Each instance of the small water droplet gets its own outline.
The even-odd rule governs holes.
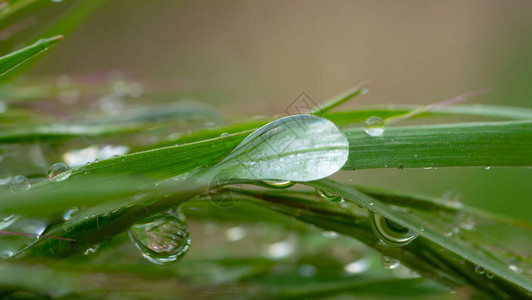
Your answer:
[[[322,231],[322,235],[325,237],[330,238],[337,238],[339,236],[337,232],[333,231],[325,231],[323,233]]]
[[[287,188],[292,186],[295,185],[295,182],[286,180],[287,181],[275,180],[263,180],[262,182],[266,185],[273,188]]]
[[[232,241],[232,242],[242,240],[246,235],[246,229],[241,226],[235,226],[237,227],[232,227],[228,229],[227,230],[225,233],[227,240]]]
[[[400,164],[398,165],[398,169],[401,169],[399,170],[404,169],[404,165],[403,164]]]
[[[382,263],[384,268],[387,269],[395,269],[399,267],[400,265],[400,261],[397,259],[387,256],[382,256]]]
[[[523,270],[522,268],[514,264],[511,264],[507,267],[511,270],[516,273],[521,274]]]
[[[494,274],[490,272],[487,272],[485,273],[487,278],[489,279],[493,279],[494,278]]]
[[[369,118],[368,118],[365,123],[365,132],[370,136],[380,136],[384,133],[385,129],[385,123],[381,118],[374,116]]]
[[[279,259],[284,258],[289,256],[294,252],[295,248],[294,242],[292,240],[288,239],[284,240],[268,245],[265,252],[266,256],[273,259]]]
[[[308,264],[303,264],[298,267],[298,273],[303,277],[311,277],[315,275],[316,271],[317,270],[315,266]]]
[[[229,133],[225,133],[227,132],[223,133],[222,132],[221,137],[225,137],[229,136]]]
[[[402,226],[371,211],[370,212],[370,216],[372,228],[377,237],[389,246],[393,246],[397,247],[406,245],[413,241],[417,236],[417,234]]]
[[[18,176],[13,177],[9,183],[10,189],[13,193],[21,193],[26,191],[30,189],[31,187],[30,181],[26,177],[21,175],[16,175]]]
[[[424,232],[423,231],[425,230],[424,226],[420,226],[420,231]]]
[[[484,268],[480,266],[476,266],[475,269],[475,274],[480,275],[484,275],[485,271],[485,269]]]
[[[69,166],[63,163],[55,163],[49,168],[48,173],[48,179],[53,182],[58,182],[62,181],[66,179],[71,175],[72,171]]]
[[[135,224],[130,228],[129,233],[131,239],[139,250],[144,258],[153,263],[162,264],[173,262],[184,256],[190,247],[190,235],[186,221],[182,220],[174,215],[166,214],[160,214],[151,216],[140,222]]]
[[[63,219],[64,221],[68,221],[78,214],[79,213],[79,209],[77,207],[73,207],[69,209],[63,214]]]
[[[335,194],[329,193],[326,191],[318,189],[316,189],[317,194],[326,200],[334,202],[342,202],[343,198]]]
[[[466,230],[468,230],[470,231],[475,229],[475,223],[473,219],[471,218],[469,218],[467,219],[461,223],[460,222],[460,227]]]
[[[348,273],[353,274],[358,274],[363,272],[369,269],[371,262],[371,261],[370,257],[365,257],[350,263],[344,266],[344,270]]]
[[[490,166],[487,166],[483,169],[488,170],[492,169],[491,168]]]

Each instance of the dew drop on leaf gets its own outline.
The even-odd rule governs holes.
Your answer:
[[[69,166],[63,163],[56,163],[51,166],[50,167],[48,171],[48,179],[53,182],[58,182],[62,181],[66,179],[71,175],[72,171]]]
[[[387,269],[395,269],[399,267],[400,265],[400,261],[397,259],[387,256],[382,256],[382,263],[384,268]]]
[[[18,176],[13,177],[9,183],[10,189],[13,193],[21,193],[26,191],[30,189],[31,187],[30,181],[26,177],[21,175],[16,175]]]
[[[326,191],[318,189],[316,189],[316,191],[318,195],[326,200],[334,202],[343,202],[343,198],[335,194],[330,193]]]
[[[369,118],[368,118],[365,123],[365,132],[370,136],[374,136],[372,137],[378,136],[382,136],[385,130],[385,123],[381,118],[374,116]]]
[[[275,120],[260,128],[245,138],[241,143],[237,145],[231,153],[209,171],[211,178],[216,174],[231,174],[234,178],[256,180],[272,180],[305,182],[324,178],[338,171],[346,163],[349,153],[349,143],[343,132],[333,123],[326,119],[311,115],[294,115]]]
[[[185,220],[171,214],[158,214],[149,217],[131,226],[129,232],[129,236],[144,258],[153,263],[158,264],[164,264],[173,262],[184,256],[189,249],[191,240],[188,226]]]
[[[485,269],[484,268],[480,266],[476,266],[475,269],[475,274],[480,275],[484,275],[485,271]]]
[[[413,241],[417,236],[417,234],[388,219],[385,218],[380,215],[370,211],[370,216],[372,228],[377,237],[386,244],[390,246],[398,247],[406,245]]]
[[[77,207],[73,207],[69,209],[63,214],[63,219],[64,221],[68,221],[78,214],[79,213],[79,209]]]

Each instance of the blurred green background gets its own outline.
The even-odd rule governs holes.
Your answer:
[[[532,107],[532,3],[528,1],[249,1],[221,1],[115,0],[109,1],[40,61],[25,78],[67,74],[84,78],[119,71],[133,79],[159,81],[178,90],[164,96],[169,100],[192,100],[211,104],[229,120],[245,120],[252,116],[283,114],[286,107],[303,91],[318,103],[366,80],[371,82],[370,93],[345,106],[351,107],[381,104],[428,104],[450,98],[464,92],[492,86],[493,92],[468,99],[468,104],[478,103]],[[359,170],[339,175],[356,183],[440,196],[450,192],[460,196],[465,203],[532,221],[532,186],[532,169],[472,169],[409,170]],[[39,15],[43,20],[52,21],[70,4],[65,1]],[[35,30],[30,25],[19,34]]]

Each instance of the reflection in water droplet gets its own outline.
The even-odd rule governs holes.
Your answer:
[[[484,268],[480,266],[476,266],[475,269],[475,273],[478,275],[483,275],[485,273],[485,269]]]
[[[63,214],[63,219],[64,221],[68,221],[78,214],[79,213],[79,209],[77,207],[73,207],[69,209]]]
[[[85,255],[90,255],[96,253],[99,247],[99,244],[95,244],[95,245],[86,249],[83,253]]]
[[[48,173],[48,179],[53,182],[57,182],[62,181],[66,179],[71,175],[72,171],[69,166],[63,163],[55,163],[49,168]]]
[[[262,182],[268,186],[272,188],[287,188],[292,186],[296,183],[295,182],[286,180],[287,181],[273,180],[263,180]]]
[[[9,182],[10,190],[14,193],[19,193],[24,192],[30,189],[31,187],[30,181],[26,177],[21,175],[17,175],[11,179],[10,184]]]
[[[384,268],[387,269],[395,269],[399,267],[400,265],[400,261],[397,259],[387,256],[382,256],[382,263]]]
[[[490,272],[486,272],[486,277],[489,279],[493,279],[494,278],[494,274]]]
[[[374,116],[369,118],[368,118],[365,123],[365,132],[370,136],[380,136],[384,133],[385,129],[385,123],[381,118]]]
[[[417,234],[402,226],[371,211],[370,210],[370,215],[371,223],[373,230],[377,237],[388,245],[397,247],[406,245],[413,241],[417,236]]]
[[[10,215],[5,217],[0,217],[0,230],[2,230],[8,227],[15,222],[18,218],[18,216],[14,215]]]
[[[343,202],[343,198],[335,194],[329,193],[326,191],[318,189],[316,189],[316,192],[323,198],[329,201],[336,202]]]
[[[140,222],[135,224],[130,228],[129,233],[131,239],[140,251],[144,258],[153,263],[162,264],[173,262],[184,256],[190,247],[190,235],[187,223],[174,215],[166,214],[158,214],[147,218]]]
[[[248,136],[225,158],[209,171],[210,179],[216,174],[231,174],[233,178],[256,180],[269,179],[267,180],[296,181],[303,182],[321,179],[338,171],[346,163],[349,153],[349,144],[347,138],[335,124],[326,119],[311,115],[294,115],[276,120],[260,128]]]

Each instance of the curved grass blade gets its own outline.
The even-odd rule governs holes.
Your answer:
[[[347,200],[354,202],[404,227],[409,229],[424,238],[446,249],[470,262],[476,266],[480,266],[486,270],[494,274],[507,282],[503,290],[513,290],[506,285],[516,285],[515,292],[528,293],[532,293],[532,280],[509,269],[507,264],[505,264],[500,260],[491,256],[462,240],[447,237],[440,227],[437,227],[442,224],[431,221],[422,215],[403,213],[392,209],[378,200],[362,193],[353,188],[324,178],[323,180],[306,183],[311,186],[340,196]],[[473,274],[473,278],[478,278],[472,266],[469,271]],[[479,279],[485,281],[484,277]]]

